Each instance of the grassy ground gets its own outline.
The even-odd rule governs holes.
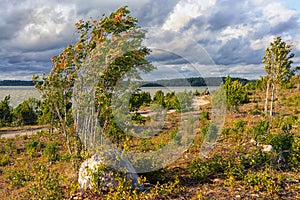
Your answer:
[[[12,139],[0,139],[0,199],[47,199],[70,198],[103,199],[107,198],[116,199],[124,198],[141,199],[300,199],[300,131],[299,127],[300,111],[300,91],[295,89],[281,91],[278,99],[275,103],[275,110],[276,114],[272,119],[268,119],[262,114],[264,93],[253,91],[250,103],[240,106],[238,111],[227,111],[224,128],[213,151],[206,157],[199,157],[199,150],[209,122],[209,117],[202,115],[201,123],[193,143],[190,147],[176,162],[161,170],[141,175],[146,178],[147,191],[142,192],[134,191],[128,188],[125,182],[121,180],[118,187],[108,192],[99,193],[91,191],[83,194],[79,193],[77,181],[77,167],[81,162],[70,157],[65,146],[65,140],[63,136],[57,133],[51,134],[45,131],[40,131],[35,135],[17,137]],[[179,114],[173,113],[167,117],[166,123],[160,134],[146,141],[141,139],[133,139],[127,142],[131,150],[141,152],[160,149],[170,142],[181,118]],[[265,144],[273,144],[274,150],[270,152],[264,152],[261,147]],[[211,108],[207,105],[202,107],[202,112],[209,112]]]

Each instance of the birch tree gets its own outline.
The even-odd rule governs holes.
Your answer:
[[[277,36],[274,40],[266,50],[265,55],[262,60],[265,65],[266,79],[267,83],[266,88],[265,109],[265,113],[267,116],[268,112],[269,96],[271,92],[271,97],[269,111],[269,115],[272,116],[273,114],[275,94],[277,90],[283,84],[290,80],[296,71],[292,69],[292,63],[293,63],[292,59],[295,55],[291,52],[292,50],[292,46],[282,41],[281,36]]]

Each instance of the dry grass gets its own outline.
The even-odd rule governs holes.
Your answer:
[[[58,179],[60,187],[52,190],[59,190],[65,199],[77,192],[77,172],[73,167],[72,160],[68,158],[68,154],[64,144],[64,137],[55,132],[51,137],[48,133],[44,132],[39,134],[29,136],[17,137],[13,139],[1,139],[0,147],[1,155],[9,155],[9,163],[0,167],[0,196],[4,199],[19,199],[33,197],[27,192],[39,182],[34,177],[46,175],[51,172],[60,174]],[[252,174],[259,173],[264,174],[267,172],[276,185],[272,188],[273,183],[269,183],[271,188],[255,187],[246,183],[244,179],[239,179],[222,172],[217,172],[207,178],[199,180],[192,175],[188,168],[191,162],[199,157],[199,149],[203,138],[202,129],[206,123],[202,123],[197,131],[198,133],[189,149],[183,153],[181,157],[174,163],[170,164],[167,168],[159,171],[144,175],[154,179],[151,181],[159,180],[163,183],[178,177],[180,181],[180,185],[186,188],[179,194],[171,198],[176,199],[274,199],[300,199],[300,172],[285,169],[281,170],[275,167],[267,167],[255,168]],[[221,155],[223,161],[238,158],[241,153],[247,154],[257,147],[250,143],[252,136],[251,129],[261,120],[267,118],[262,114],[264,94],[263,92],[252,94],[250,103],[240,106],[239,112],[226,112],[224,129],[230,130],[228,134],[223,133],[219,138],[215,148],[210,154],[208,158],[200,158],[201,163],[209,162],[216,155]],[[147,149],[141,149],[141,139],[132,139],[128,145],[132,151],[142,152],[144,151],[155,150],[170,142],[172,130],[175,131],[181,119],[179,113],[173,113],[167,116],[166,121],[162,130],[158,135],[148,138],[149,145]],[[300,95],[299,90],[294,89],[282,91],[279,98],[275,103],[275,110],[276,114],[272,121],[276,121],[277,116],[285,116],[296,115],[300,120],[300,106],[295,102],[291,102],[290,98]],[[58,152],[60,156],[60,160],[53,162],[49,162],[43,154],[45,146],[54,141],[58,142]],[[232,130],[239,121],[245,122],[244,132],[237,135],[233,134]],[[32,155],[26,146],[33,140],[38,141],[38,146]],[[298,138],[300,134],[299,127],[294,126],[291,131],[295,133]],[[43,165],[50,171],[41,173],[37,167],[42,165]],[[96,197],[94,193],[86,193],[87,199],[95,199]],[[253,169],[251,168],[244,171],[244,176],[252,178],[249,173]],[[0,131],[13,131],[20,130],[20,128],[7,128]],[[202,111],[210,111],[210,105],[201,107]],[[19,183],[13,184],[14,180],[8,176],[19,178]],[[275,127],[271,127],[273,132],[280,131]],[[44,180],[40,180],[40,184],[49,184]],[[31,177],[26,180],[25,174]],[[105,197],[101,197],[97,196],[97,200]],[[277,184],[280,189],[276,189]],[[37,128],[35,127],[25,127],[28,128]],[[171,187],[170,191],[175,189]]]

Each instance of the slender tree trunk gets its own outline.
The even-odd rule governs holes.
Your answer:
[[[70,146],[70,142],[67,131],[66,122],[65,122],[63,117],[62,117],[58,107],[55,102],[54,105],[54,106],[60,121],[61,127],[67,141],[67,147],[70,155],[72,155],[72,151]]]
[[[266,95],[265,102],[264,111],[267,116],[268,108],[268,101],[269,93],[270,81],[268,80],[267,84]]]
[[[273,82],[272,87],[272,92],[271,99],[270,112],[270,116],[274,115],[273,114],[273,112],[274,98],[275,89],[275,85]]]

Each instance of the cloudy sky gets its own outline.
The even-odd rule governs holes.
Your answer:
[[[139,25],[148,30],[147,39],[144,43],[154,51],[149,59],[160,69],[152,74],[147,78],[170,78],[180,76],[207,76],[228,75],[254,79],[264,74],[263,65],[261,61],[265,49],[275,36],[282,36],[283,40],[293,45],[293,50],[296,55],[294,59],[296,65],[300,65],[300,0],[245,0],[241,1],[231,0],[117,0],[110,1],[106,0],[63,0],[0,0],[0,46],[0,79],[12,79],[31,80],[32,75],[51,71],[51,57],[58,54],[66,45],[75,43],[76,33],[74,25],[80,19],[99,18],[104,13],[108,14],[120,7],[128,4],[133,16],[139,18]]]

